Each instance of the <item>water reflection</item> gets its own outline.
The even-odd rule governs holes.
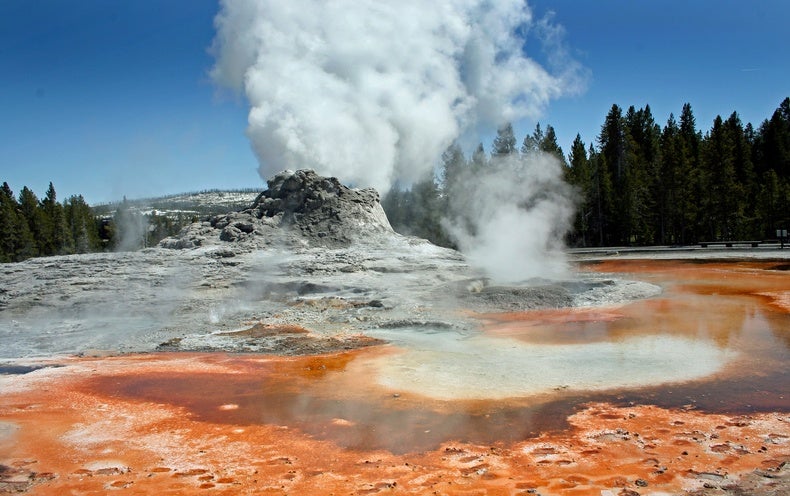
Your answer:
[[[369,390],[363,385],[352,387],[360,378],[345,382],[345,368],[351,355],[346,355],[340,368],[331,358],[312,360],[322,370],[318,375],[305,368],[303,360],[293,360],[270,366],[252,367],[248,372],[258,369],[256,374],[148,374],[133,376],[95,378],[88,386],[91,390],[117,396],[137,398],[148,402],[172,404],[185,408],[196,420],[233,425],[275,425],[297,430],[320,439],[327,439],[344,448],[371,450],[384,449],[397,454],[434,449],[448,440],[486,444],[514,442],[536,436],[541,432],[566,428],[565,419],[570,412],[566,403],[551,403],[532,405],[500,405],[484,402],[455,402],[443,405],[392,394],[382,390]]]

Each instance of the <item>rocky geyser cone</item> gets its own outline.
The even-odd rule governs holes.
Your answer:
[[[378,192],[373,188],[353,189],[341,184],[337,178],[320,176],[312,170],[283,171],[268,181],[268,189],[260,194],[249,209],[213,217],[209,222],[197,223],[187,227],[177,236],[163,240],[160,245],[166,248],[188,248],[204,245],[218,234],[219,240],[226,242],[250,241],[258,237],[271,238],[294,234],[312,246],[343,247],[372,234],[393,232],[382,206]]]

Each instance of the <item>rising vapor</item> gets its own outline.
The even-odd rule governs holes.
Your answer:
[[[556,32],[549,29],[544,21],[535,22],[527,5],[522,0],[449,0],[430,2],[415,0],[386,1],[376,0],[223,0],[216,21],[214,81],[242,93],[250,104],[248,134],[260,164],[260,174],[264,179],[283,169],[309,168],[360,186],[373,186],[385,193],[395,181],[408,184],[429,173],[446,147],[466,131],[485,128],[492,129],[506,121],[538,116],[550,100],[578,89],[580,79],[574,65],[556,63],[560,49],[547,55],[555,71],[550,72],[523,53],[526,34],[531,30],[549,50],[556,46]]]
[[[472,265],[485,271],[495,282],[520,283],[533,279],[563,279],[569,276],[570,271],[563,249],[563,237],[569,227],[574,210],[574,190],[562,180],[563,167],[556,157],[547,153],[537,152],[524,157],[516,155],[493,158],[487,167],[476,171],[464,170],[451,191],[451,210],[456,214],[445,220],[444,227]]]

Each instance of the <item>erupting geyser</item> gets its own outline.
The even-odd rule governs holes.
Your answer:
[[[222,1],[214,48],[217,60],[212,76],[218,82],[244,94],[250,105],[248,133],[261,164],[261,174],[265,179],[281,169],[314,168],[321,174],[338,176],[341,180],[386,191],[395,180],[410,183],[430,171],[445,148],[464,132],[479,125],[494,126],[525,117],[536,117],[551,99],[579,89],[578,65],[563,59],[551,72],[523,53],[526,34],[549,41],[547,21],[536,22],[523,0],[455,0],[447,2],[353,0],[332,2],[301,0],[290,1]],[[549,59],[561,53],[560,47],[553,46]]]
[[[505,122],[537,117],[550,100],[581,89],[583,69],[566,55],[558,29],[546,19],[536,21],[523,0],[425,2],[414,0],[387,2],[372,0],[328,2],[303,0],[289,2],[257,1],[223,1],[216,23],[214,80],[244,95],[250,104],[248,134],[260,163],[260,175],[266,179],[279,170],[309,168],[359,186],[372,186],[385,194],[394,183],[410,184],[432,172],[442,152],[454,141],[468,137],[482,129],[493,129]],[[483,178],[479,184],[537,185],[555,193],[535,202],[534,189],[509,188],[504,194],[482,194],[470,212],[471,232],[458,228],[452,230],[473,261],[495,277],[507,276],[511,280],[562,274],[562,262],[553,262],[548,255],[561,237],[571,204],[568,191],[562,191],[558,164],[543,156],[538,166],[528,164],[498,169],[496,178]],[[524,49],[527,36],[540,40],[551,66],[546,68],[528,56]],[[506,272],[491,262],[506,259],[512,264]],[[496,208],[480,208],[480,202],[496,202]],[[499,250],[487,256],[483,245]],[[518,228],[501,229],[502,221]]]

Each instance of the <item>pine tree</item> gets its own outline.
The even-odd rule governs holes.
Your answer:
[[[18,213],[18,205],[12,191],[7,182],[4,182],[0,191],[0,262],[10,262],[16,260],[17,248],[20,242],[19,236],[20,220]]]
[[[790,229],[790,98],[785,98],[769,119],[765,120],[757,131],[754,142],[754,165],[755,173],[762,185],[761,190],[762,203],[761,212],[764,236],[774,237],[778,229]],[[765,200],[765,194],[770,197]]]
[[[597,233],[597,246],[614,245],[614,240],[613,230],[611,227],[613,216],[614,205],[613,192],[613,184],[609,167],[606,163],[606,159],[602,154],[595,150],[591,143],[588,155],[592,174],[594,198],[593,204],[594,220],[591,224],[591,228]]]
[[[4,183],[2,189],[3,202],[6,206],[5,213],[7,216],[7,226],[9,238],[8,251],[8,261],[21,261],[36,255],[36,243],[33,235],[30,230],[27,220],[23,214],[21,205],[17,201],[7,183]]]
[[[685,148],[687,148],[686,152],[691,163],[692,167],[696,167],[699,159],[699,151],[702,137],[701,132],[696,129],[696,122],[691,105],[689,103],[685,103],[682,108],[680,119],[680,133]]]
[[[441,224],[442,210],[439,189],[432,176],[412,185],[412,198],[411,202],[412,208],[409,221],[413,234],[428,240],[439,246],[449,246],[450,242]]]
[[[686,102],[682,108],[680,119],[680,132],[679,137],[681,141],[682,153],[679,175],[685,178],[682,191],[680,192],[682,226],[681,243],[697,242],[709,238],[707,231],[707,214],[704,200],[707,196],[707,176],[700,166],[700,151],[702,139],[702,133],[696,129],[696,122],[691,105]]]
[[[27,225],[30,236],[30,243],[25,246],[23,251],[25,258],[39,256],[42,252],[42,236],[44,220],[40,211],[38,197],[26,186],[23,187],[19,195],[19,205],[21,217]]]
[[[543,131],[541,130],[540,123],[537,123],[535,128],[532,134],[526,135],[522,143],[521,152],[524,155],[526,155],[537,152],[540,148],[540,146],[545,137]]]
[[[615,104],[610,110],[606,117],[598,139],[600,150],[600,164],[605,167],[612,187],[611,194],[612,204],[610,208],[604,208],[603,215],[607,225],[607,244],[627,244],[629,240],[631,227],[630,217],[631,211],[630,199],[628,195],[626,174],[627,168],[627,148],[623,117],[621,108]],[[606,179],[603,175],[600,179]]]
[[[566,181],[575,187],[578,195],[577,204],[577,209],[574,221],[574,228],[569,237],[570,244],[581,246],[589,246],[592,242],[592,233],[590,225],[594,212],[594,191],[593,176],[585,145],[578,133],[572,145],[569,160],[570,165],[567,170]]]
[[[452,246],[441,224],[442,216],[442,200],[439,189],[433,177],[428,177],[412,185],[410,189],[404,190],[392,188],[381,203],[393,228],[398,232],[424,238],[440,246]]]
[[[661,158],[660,151],[660,127],[656,124],[649,106],[647,105],[637,111],[633,106],[629,108],[624,120],[626,136],[626,148],[627,162],[625,187],[628,209],[628,241],[640,244],[653,244],[656,239],[656,233],[661,226],[657,209],[661,188],[659,172]]]
[[[760,188],[758,198],[757,210],[761,220],[760,226],[762,235],[772,239],[775,236],[776,230],[783,228],[783,223],[779,221],[781,216],[782,200],[782,189],[780,180],[775,170],[771,169],[763,174],[763,179]]]
[[[569,172],[566,177],[569,183],[588,191],[592,175],[590,169],[586,146],[582,140],[580,135],[577,134],[572,144],[569,156]]]
[[[774,169],[779,179],[790,179],[790,98],[786,98],[775,111],[769,120],[765,121],[761,127],[760,132],[761,138],[760,143],[761,147],[760,162],[757,172],[761,173]]]
[[[52,182],[50,182],[45,197],[41,202],[41,208],[43,223],[41,234],[42,238],[42,248],[41,253],[47,255],[53,255],[73,253],[73,239],[68,231],[62,205],[58,203],[55,189]]]
[[[551,155],[558,159],[563,166],[564,171],[568,166],[562,149],[557,142],[557,139],[555,130],[551,125],[547,125],[546,132],[538,144],[538,149],[543,152]]]
[[[674,115],[671,113],[661,135],[660,142],[662,158],[657,183],[657,207],[659,224],[658,229],[658,239],[661,244],[683,244],[684,184],[688,178],[683,177],[682,168],[683,154],[680,136],[680,129]]]
[[[601,155],[607,160],[609,171],[615,183],[621,182],[624,176],[625,162],[625,135],[622,111],[620,107],[615,104],[612,107],[606,117],[599,136],[598,141]]]
[[[44,199],[39,202],[38,206],[38,210],[40,221],[38,236],[39,250],[41,256],[48,256],[57,254],[55,238],[55,231],[54,206],[56,202],[56,195],[51,181]]]
[[[453,189],[466,169],[467,162],[465,157],[461,148],[457,143],[452,143],[442,155],[442,189],[446,194]]]
[[[508,122],[497,130],[497,134],[493,142],[492,155],[494,157],[502,157],[511,155],[516,152],[516,140],[513,129],[512,124]]]
[[[735,168],[734,151],[735,146],[730,133],[728,133],[721,116],[716,116],[711,130],[705,137],[702,144],[702,170],[706,179],[707,194],[704,203],[707,213],[707,233],[711,239],[723,239],[730,240],[736,237],[735,228],[741,213],[739,209],[740,203],[738,199],[739,194]]]
[[[92,210],[81,195],[73,195],[64,201],[63,207],[64,215],[72,246],[74,246],[74,252],[79,253],[85,253],[94,251],[99,249],[99,240],[95,217]]]
[[[402,222],[401,213],[402,212],[401,205],[401,191],[398,187],[394,186],[385,194],[384,194],[381,200],[381,204],[391,225],[396,231],[401,232],[395,227]]]
[[[752,239],[761,235],[756,225],[756,206],[759,190],[752,161],[752,146],[746,130],[742,124],[737,112],[733,112],[724,124],[724,130],[732,147],[732,157],[735,179],[736,183],[733,192],[736,196],[734,200],[735,208],[732,230],[735,239]]]
[[[473,153],[470,162],[470,167],[472,174],[476,174],[485,169],[488,165],[488,158],[482,143],[479,143],[477,147]]]

